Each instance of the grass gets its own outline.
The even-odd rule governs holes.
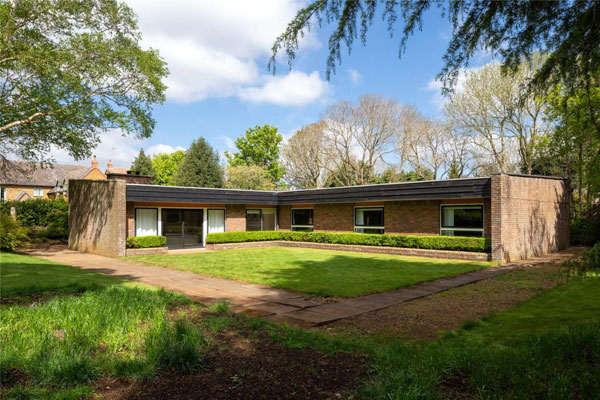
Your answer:
[[[292,348],[312,347],[325,352],[343,351],[364,353],[368,356],[373,375],[360,387],[356,397],[368,399],[503,398],[509,399],[534,398],[556,399],[571,398],[596,398],[600,388],[600,278],[573,279],[551,290],[545,291],[513,308],[469,323],[435,341],[409,341],[365,335],[339,335],[278,326],[261,319],[231,315],[226,304],[215,305],[212,309],[216,314],[203,316],[200,321],[191,322],[199,313],[181,296],[162,291],[136,287],[117,278],[100,275],[30,257],[3,253],[1,273],[3,304],[0,310],[0,370],[5,398],[49,398],[62,399],[92,397],[94,383],[101,377],[142,379],[152,377],[162,368],[174,368],[184,371],[194,370],[203,365],[203,350],[207,345],[202,332],[224,332],[242,324]],[[4,305],[4,299],[33,296],[35,303]],[[55,295],[39,301],[34,290]],[[186,313],[171,313],[182,306]]]
[[[0,316],[0,341],[2,348],[0,355],[0,374],[3,385],[26,381],[25,387],[17,385],[10,392],[13,397],[34,395],[40,397],[75,397],[102,376],[138,378],[153,376],[161,367],[174,367],[190,371],[202,361],[199,351],[203,339],[187,322],[169,319],[169,309],[191,303],[185,297],[162,290],[151,290],[114,277],[102,275],[23,255],[0,253],[1,259],[2,304]],[[47,393],[49,387],[62,391],[60,395]]]
[[[410,257],[401,257],[394,255],[366,254],[327,250],[276,247],[235,249],[193,254],[136,256],[126,259],[173,269],[189,271],[210,276],[249,282],[321,296],[351,297],[390,290],[443,277],[458,275],[490,266],[490,262],[473,262]]]

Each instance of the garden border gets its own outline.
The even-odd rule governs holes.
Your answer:
[[[245,242],[210,244],[205,245],[207,250],[220,250],[240,248],[255,248],[279,246],[280,247],[287,247],[308,248],[369,253],[387,254],[405,256],[411,256],[472,261],[491,261],[491,254],[480,252],[473,252],[446,250],[407,248],[380,246],[352,245],[293,241],[256,241],[254,242]]]

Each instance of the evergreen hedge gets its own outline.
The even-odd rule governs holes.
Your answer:
[[[236,232],[214,233],[208,234],[206,238],[206,244],[233,243],[280,240],[287,241],[298,241],[320,243],[377,246],[447,250],[477,252],[491,252],[491,238],[444,236],[427,236],[405,235],[346,233],[306,232],[274,231],[250,231],[248,232]]]
[[[68,202],[64,199],[61,198],[57,199],[35,199],[23,201],[9,201],[0,203],[0,212],[9,214],[11,207],[15,207],[17,218],[22,225],[30,227],[35,226],[48,226],[49,223],[55,221],[58,214],[63,214],[65,219],[68,213]]]
[[[135,237],[127,237],[126,244],[127,248],[146,248],[161,247],[165,245],[167,240],[166,236],[137,236]]]

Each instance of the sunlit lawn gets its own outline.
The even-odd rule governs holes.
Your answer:
[[[321,296],[351,297],[390,290],[443,277],[458,275],[491,266],[489,262],[472,262],[377,254],[364,254],[352,252],[298,248],[269,247],[259,248],[234,249],[192,254],[136,256],[128,259],[159,266],[180,270],[191,271],[195,273],[265,285]]]

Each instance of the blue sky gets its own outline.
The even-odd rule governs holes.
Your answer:
[[[143,38],[143,46],[157,48],[168,63],[171,74],[165,83],[169,86],[166,102],[153,108],[157,125],[152,137],[143,141],[121,137],[118,131],[102,135],[103,140],[96,152],[103,166],[111,157],[116,165],[127,166],[141,147],[152,153],[186,147],[195,139],[202,136],[220,153],[231,148],[233,140],[244,133],[247,128],[259,124],[275,125],[287,137],[304,125],[317,121],[329,105],[339,100],[354,100],[364,93],[378,93],[405,103],[413,103],[426,115],[439,115],[441,102],[438,87],[432,82],[442,65],[442,59],[451,31],[448,21],[441,18],[437,9],[430,10],[426,15],[423,32],[418,32],[410,39],[405,53],[398,59],[398,37],[390,37],[379,16],[369,31],[366,48],[357,39],[350,55],[345,52],[341,64],[329,82],[324,79],[329,27],[313,30],[303,42],[291,72],[284,57],[279,58],[278,73],[274,78],[267,69],[271,44],[303,2],[298,0],[272,0],[215,2],[207,0],[192,2],[181,0],[126,0],[138,15]],[[58,162],[70,162],[68,155],[58,151],[54,154]]]

